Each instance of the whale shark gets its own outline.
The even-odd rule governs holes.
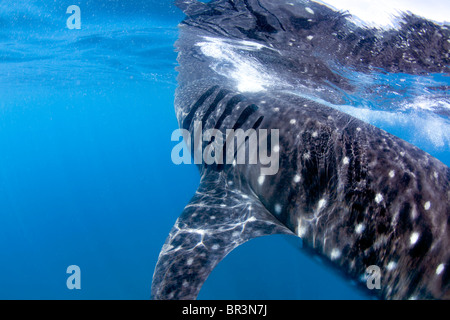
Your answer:
[[[207,3],[194,0],[182,0],[175,3],[187,15],[179,26],[179,38],[176,43],[178,54],[178,85],[175,96],[175,109],[180,129],[191,134],[185,141],[188,146],[195,145],[195,131],[217,130],[219,137],[229,129],[251,132],[278,130],[280,139],[272,141],[269,133],[253,150],[249,145],[254,142],[249,134],[237,148],[247,150],[248,158],[265,145],[276,162],[277,172],[262,174],[267,165],[256,156],[256,163],[221,162],[197,163],[201,178],[198,190],[175,223],[160,253],[153,277],[151,299],[196,299],[203,284],[217,264],[236,247],[254,238],[277,234],[295,235],[301,238],[305,249],[318,255],[356,281],[365,280],[367,268],[377,266],[382,280],[380,290],[372,291],[380,299],[450,299],[450,169],[440,161],[413,145],[381,129],[330,106],[342,102],[342,91],[352,91],[354,84],[332,70],[337,66],[368,74],[373,71],[411,74],[448,73],[450,41],[448,28],[410,14],[404,15],[398,29],[382,30],[358,26],[346,15],[314,1],[214,0]],[[218,139],[196,142],[201,151],[211,147]],[[226,153],[222,145],[212,153],[212,157]]]

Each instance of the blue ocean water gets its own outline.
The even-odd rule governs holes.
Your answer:
[[[196,166],[175,166],[171,160],[171,134],[177,127],[173,104],[176,85],[176,55],[173,46],[178,34],[177,25],[184,15],[169,0],[93,1],[22,1],[2,0],[0,6],[0,299],[149,299],[153,271],[161,248],[173,224],[197,188],[199,179]],[[301,251],[299,240],[282,235],[253,240],[234,251],[215,269],[200,293],[199,299],[365,299],[369,297],[340,275]],[[338,73],[345,74],[361,91],[345,95],[347,104],[335,107],[376,125],[420,147],[448,165],[450,161],[449,98],[446,89],[450,84],[449,75],[418,76],[378,73],[368,76],[339,68]],[[82,26],[79,31],[66,28],[67,9],[71,4],[81,7]],[[81,290],[68,290],[66,268],[77,264],[81,270]]]

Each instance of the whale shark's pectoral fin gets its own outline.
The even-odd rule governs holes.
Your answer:
[[[160,254],[153,278],[152,287],[152,299],[163,299],[192,300],[196,298],[203,284],[216,265],[229,253],[236,247],[253,238],[274,234],[292,234],[287,228],[275,219],[253,195],[247,195],[235,190],[219,187],[215,184],[206,184],[202,183],[195,195],[176,222],[165,243]]]

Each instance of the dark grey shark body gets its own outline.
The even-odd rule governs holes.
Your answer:
[[[201,183],[196,194],[177,221],[161,252],[152,283],[152,299],[194,299],[211,271],[233,249],[252,238],[279,233],[299,235],[306,246],[327,258],[352,278],[361,279],[370,265],[377,265],[381,270],[382,288],[377,293],[383,298],[394,299],[417,298],[450,299],[450,207],[449,168],[421,150],[386,132],[343,113],[288,92],[299,84],[316,89],[324,81],[333,83],[336,87],[348,89],[350,85],[330,71],[325,63],[311,56],[311,52],[326,54],[334,43],[336,60],[344,65],[348,60],[364,62],[357,68],[383,67],[387,70],[420,73],[430,71],[447,72],[448,60],[442,52],[448,45],[448,32],[421,20],[432,38],[430,47],[419,56],[410,48],[386,49],[373,32],[357,28],[347,22],[341,15],[314,3],[294,6],[266,1],[222,1],[206,4],[193,1],[178,2],[188,16],[181,26],[181,34],[178,42],[180,71],[176,100],[176,109],[180,127],[193,132],[194,121],[201,121],[204,129],[280,129],[279,173],[272,176],[260,176],[261,165],[200,165]],[[253,93],[240,93],[219,66],[211,67],[211,61],[197,45],[206,37],[224,38],[232,44],[240,40],[254,41],[262,46],[257,50],[250,50],[241,54],[267,67],[269,73],[282,80],[282,84]],[[414,56],[415,62],[392,61],[398,54]],[[326,30],[342,30],[338,38]],[[317,48],[310,40],[328,43]],[[400,32],[388,35],[396,40]],[[339,97],[328,91],[330,99]],[[351,34],[359,35],[351,42]],[[426,59],[428,53],[435,59]],[[315,79],[311,85],[307,79]]]

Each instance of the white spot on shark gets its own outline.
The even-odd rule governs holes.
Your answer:
[[[413,232],[410,237],[410,242],[411,246],[414,246],[416,244],[420,237],[420,234],[417,232]]]
[[[424,204],[424,208],[427,212],[431,207],[431,203],[432,202],[428,201]]]
[[[389,177],[392,178],[396,177],[395,176],[395,171],[393,170],[392,169],[389,173]]]
[[[305,9],[308,13],[313,14],[314,14],[314,12],[311,8],[307,7],[305,7]]]
[[[325,208],[325,206],[327,202],[325,199],[321,199],[318,203],[318,211],[320,211],[324,206]]]
[[[386,268],[389,271],[391,271],[397,268],[397,263],[393,261],[389,262],[389,263]]]
[[[330,256],[332,260],[335,260],[340,258],[341,256],[341,251],[338,249],[333,249]]]
[[[343,159],[343,163],[344,165],[348,165],[350,163],[350,159],[348,157],[344,157]]]
[[[358,234],[363,234],[361,233],[365,230],[366,226],[363,224],[358,224],[355,229],[355,232]]]
[[[266,176],[262,175],[258,178],[258,183],[259,185],[263,185],[265,181],[265,177]]]
[[[415,220],[416,219],[418,215],[417,210],[415,206],[413,206],[411,210],[411,211],[410,215],[412,220]]]
[[[306,226],[302,223],[302,219],[300,218],[298,218],[297,226],[297,230],[296,231],[297,235],[301,238],[306,234],[307,230],[307,226]]]
[[[436,271],[436,275],[440,275],[444,270],[445,269],[445,265],[444,264],[440,264],[437,268]]]
[[[275,207],[275,213],[280,214],[282,211],[282,206],[280,204],[276,204]]]
[[[295,123],[296,125],[296,121],[297,120],[294,119],[290,120],[290,124],[294,125]]]
[[[293,180],[294,180],[295,183],[299,183],[301,180],[301,176],[300,175],[296,175]]]
[[[383,196],[379,193],[378,193],[375,198],[375,202],[378,204],[382,202],[383,200]]]

